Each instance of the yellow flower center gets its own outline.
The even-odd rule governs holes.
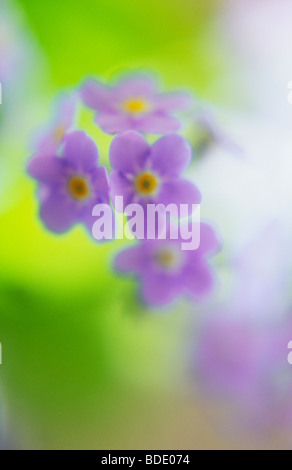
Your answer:
[[[83,201],[89,197],[91,192],[89,184],[87,180],[84,176],[76,175],[72,175],[68,181],[67,188],[70,195],[70,196],[79,201]]]
[[[171,269],[176,268],[179,264],[180,266],[181,258],[180,253],[176,250],[169,248],[164,248],[157,253],[155,258],[158,264],[163,268],[167,269]]]
[[[58,142],[62,140],[65,134],[66,130],[65,126],[61,125],[59,125],[55,130],[53,134],[54,138],[55,141]]]
[[[149,105],[148,101],[143,98],[136,97],[138,98],[130,98],[124,101],[122,105],[123,110],[126,112],[130,114],[134,114],[134,115],[143,113],[149,110]]]
[[[135,187],[138,193],[144,196],[149,196],[154,195],[158,187],[159,181],[159,180],[155,175],[150,172],[147,171],[142,173],[135,179]]]

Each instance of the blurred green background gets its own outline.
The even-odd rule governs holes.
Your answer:
[[[0,148],[6,183],[2,189],[0,208],[0,338],[3,349],[3,363],[0,370],[9,435],[16,446],[26,448],[98,448],[107,449],[208,447],[215,435],[203,414],[185,394],[187,359],[185,340],[189,318],[196,315],[195,306],[191,313],[183,303],[169,311],[151,311],[139,303],[137,285],[133,280],[118,278],[110,268],[114,254],[119,247],[116,243],[97,245],[78,227],[62,237],[46,232],[38,218],[34,183],[25,175],[25,163],[31,155],[33,137],[37,129],[48,121],[56,95],[61,89],[76,86],[89,74],[96,74],[105,79],[122,70],[146,68],[156,72],[167,87],[187,86],[208,100],[223,101],[226,96],[211,85],[231,66],[213,22],[221,2],[197,0],[64,0],[57,2],[33,0],[7,2],[20,25],[20,40],[26,36],[32,53],[27,56],[25,70],[16,71],[17,90],[6,97],[0,112],[7,113]],[[97,142],[106,157],[109,138],[101,137]],[[217,435],[215,445],[224,447]]]

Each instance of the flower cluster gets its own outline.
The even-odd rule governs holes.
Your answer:
[[[176,133],[181,126],[181,122],[174,114],[192,106],[191,96],[185,92],[160,93],[151,77],[144,75],[135,75],[125,78],[111,87],[93,80],[84,83],[78,93],[67,96],[59,103],[57,115],[49,130],[37,141],[35,154],[28,164],[28,174],[39,182],[38,193],[40,201],[40,217],[47,228],[56,233],[67,232],[75,223],[81,223],[92,233],[93,221],[93,208],[98,204],[111,204],[115,210],[119,210],[115,205],[116,197],[123,199],[122,212],[128,204],[137,203],[145,210],[150,205],[168,207],[172,205],[187,205],[193,208],[201,202],[201,195],[196,185],[183,176],[191,161],[192,151],[188,142],[183,136]],[[152,305],[164,305],[186,292],[197,298],[209,293],[212,286],[212,274],[206,258],[218,249],[218,240],[212,228],[206,224],[201,224],[199,249],[186,252],[181,249],[181,238],[173,239],[167,236],[162,240],[157,232],[152,240],[137,237],[136,245],[120,253],[116,259],[116,268],[120,271],[137,274],[142,284],[143,300]],[[96,111],[95,123],[107,134],[117,134],[112,140],[109,151],[109,169],[99,165],[98,150],[94,141],[82,130],[76,129],[75,119],[79,101]],[[148,144],[146,133],[159,134],[159,138],[152,145]],[[166,224],[171,223],[163,212]],[[147,220],[144,225],[147,233]]]
[[[81,96],[85,104],[97,112],[96,122],[104,132],[111,134],[120,133],[131,130],[134,130],[146,133],[162,134],[179,131],[181,125],[180,121],[172,116],[173,113],[186,109],[190,104],[190,96],[184,93],[179,93],[161,94],[157,92],[156,85],[151,77],[141,75],[128,77],[112,87],[106,86],[96,81],[91,80],[85,83],[81,91]]]

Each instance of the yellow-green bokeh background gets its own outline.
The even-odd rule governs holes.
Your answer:
[[[31,154],[31,142],[36,129],[49,118],[50,108],[60,89],[77,86],[88,74],[97,74],[105,79],[122,70],[150,69],[160,76],[166,87],[187,86],[201,96],[219,103],[227,100],[224,91],[217,90],[213,83],[227,72],[231,65],[214,20],[222,2],[210,0],[64,0],[57,1],[19,0],[11,3],[12,12],[19,16],[23,37],[27,36],[33,52],[28,56],[24,83],[22,70],[18,70],[17,91],[6,99],[2,111],[9,115],[1,143],[1,159],[5,159],[6,183],[0,207],[0,339],[3,349],[3,362],[0,371],[10,435],[21,448],[154,448],[207,448],[211,446],[225,447],[202,411],[185,390],[188,364],[185,344],[190,312],[183,303],[168,311],[150,311],[140,305],[135,281],[118,278],[112,271],[111,263],[118,244],[96,245],[80,227],[63,236],[56,236],[46,231],[37,217],[37,203],[34,183],[25,175],[25,163]],[[106,160],[109,138],[100,136],[89,126]],[[191,315],[197,315],[195,306]]]

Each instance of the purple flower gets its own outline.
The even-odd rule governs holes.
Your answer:
[[[110,134],[121,133],[130,130],[137,130],[146,133],[163,134],[177,131],[180,127],[180,121],[171,116],[172,113],[186,109],[190,103],[190,95],[181,92],[165,94],[161,94],[157,92],[157,87],[153,79],[146,75],[135,75],[124,79],[115,86],[111,87],[105,85],[95,80],[91,80],[85,83],[81,90],[81,96],[86,105],[98,112],[96,119],[96,123],[101,127],[103,131]]]
[[[74,122],[75,113],[77,105],[77,97],[74,95],[66,95],[59,101],[51,124],[47,130],[38,138],[37,147],[37,155],[49,155],[56,154],[60,146],[63,141],[65,135],[68,131],[72,129]]]
[[[181,237],[179,236],[177,240],[168,239],[164,240],[146,240],[133,247],[126,249],[118,254],[115,261],[115,266],[118,271],[133,273],[137,275],[142,285],[142,296],[145,302],[154,306],[162,306],[172,301],[177,297],[183,294],[187,294],[195,299],[199,299],[208,294],[212,288],[213,284],[213,278],[211,270],[207,262],[206,258],[216,252],[219,247],[219,243],[214,231],[208,224],[201,224],[200,229],[200,247],[196,250],[183,251],[181,248]]]
[[[107,173],[105,167],[98,167],[98,152],[95,143],[82,131],[74,131],[65,135],[61,158],[55,155],[51,156],[36,156],[29,162],[28,169],[29,174],[41,183],[40,190],[41,207],[40,216],[48,229],[57,233],[67,232],[75,223],[83,222],[91,233],[93,223],[92,212],[93,206],[100,203],[109,204],[109,187]]]
[[[150,147],[142,135],[134,131],[130,131],[114,138],[110,148],[110,159],[113,170],[110,175],[111,195],[113,199],[117,196],[123,196],[124,206],[133,203],[141,204],[144,208],[148,203],[161,203],[166,206],[171,203],[178,205],[183,204],[199,204],[201,200],[200,192],[194,184],[182,178],[181,174],[189,165],[191,158],[191,148],[185,139],[178,135],[170,135],[162,137]]]
[[[291,367],[288,363],[287,358],[289,352],[288,345],[292,338],[290,311],[286,312],[290,316],[283,322],[270,325],[262,324],[254,324],[245,318],[236,318],[236,312],[223,313],[218,311],[215,318],[208,318],[203,327],[196,347],[194,360],[196,376],[196,382],[200,384],[203,394],[215,395],[218,399],[218,394],[223,398],[239,408],[232,410],[236,412],[236,419],[244,427],[259,427],[263,429],[275,426],[287,426],[291,428],[292,422],[292,411],[291,400],[292,384]]]

